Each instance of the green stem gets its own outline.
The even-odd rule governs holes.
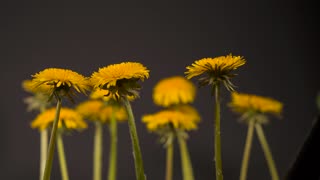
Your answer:
[[[55,117],[53,124],[53,125],[50,138],[49,147],[46,163],[43,179],[44,180],[50,180],[51,171],[52,167],[54,152],[56,140],[57,131],[59,119],[61,106],[61,101],[60,97],[57,96],[57,103]]]
[[[103,139],[103,127],[101,122],[97,121],[96,123],[95,121],[95,127],[94,144],[94,154],[93,171],[94,169],[93,176],[93,180],[101,180],[102,170],[102,151],[103,145],[102,147]]]
[[[40,180],[41,180],[44,174],[45,167],[47,155],[48,145],[48,129],[45,129],[40,132]]]
[[[182,167],[183,179],[186,180],[194,180],[193,171],[191,162],[189,154],[185,140],[185,138],[178,134],[177,135],[178,141],[180,149],[181,161]]]
[[[250,152],[253,138],[254,126],[255,122],[252,120],[250,120],[249,123],[249,125],[246,140],[244,152],[242,162],[240,177],[240,180],[246,180],[247,176],[248,165],[250,156]]]
[[[215,99],[215,133],[214,135],[215,143],[214,147],[215,151],[215,162],[216,176],[216,180],[223,180],[222,164],[221,149],[221,139],[220,134],[221,136],[220,123],[220,88],[219,84],[216,84],[214,87]]]
[[[110,124],[109,129],[110,127],[110,147],[109,164],[109,169],[108,180],[116,180],[117,166],[117,123],[115,115],[115,110],[113,110],[112,113]]]
[[[131,139],[133,148],[133,152],[135,165],[136,179],[139,180],[145,180],[144,169],[141,151],[140,149],[138,136],[137,133],[135,122],[132,110],[130,103],[127,98],[123,98],[124,105],[128,115],[128,121]]]
[[[173,142],[172,142],[168,144],[166,148],[167,152],[166,157],[166,176],[165,180],[172,180],[173,170],[173,155],[174,153]]]
[[[272,156],[271,151],[268,144],[262,128],[261,125],[262,124],[257,123],[255,126],[257,134],[264,152],[265,156],[269,169],[272,179],[273,180],[279,180],[279,176],[276,168],[275,163]]]
[[[58,132],[57,135],[57,147],[59,159],[60,164],[60,168],[62,179],[63,180],[69,180],[69,178],[67,166],[64,147],[62,136],[62,132]]]

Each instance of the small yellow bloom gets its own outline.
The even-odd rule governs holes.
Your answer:
[[[77,73],[67,69],[52,68],[48,68],[34,75],[32,81],[33,85],[30,86],[34,87],[35,91],[41,91],[43,85],[50,86],[51,90],[50,94],[51,94],[55,91],[59,91],[59,92],[68,94],[70,89],[73,88],[78,92],[81,93],[86,93],[84,92],[90,89],[90,85],[88,79],[87,79],[83,76]]]
[[[138,96],[137,90],[141,89],[137,82],[139,80],[143,80],[149,77],[149,71],[146,67],[139,63],[133,62],[122,62],[124,63],[110,65],[106,67],[100,68],[98,72],[94,72],[91,77],[91,83],[95,89],[98,88],[109,90],[111,95],[117,98],[121,96]]]
[[[167,78],[160,81],[155,87],[153,91],[153,99],[155,103],[155,104],[166,107],[173,105],[191,103],[193,102],[196,94],[196,89],[194,85],[189,81],[183,77],[179,76],[175,76],[173,77]]]
[[[114,110],[116,120],[119,121],[123,121],[127,119],[127,115],[126,112],[123,107],[112,105],[107,105],[103,102],[98,100],[90,100],[82,103],[77,106],[76,111],[80,114],[81,114],[84,119],[87,119],[93,121],[100,121],[104,123],[110,121],[111,117]]]
[[[192,65],[187,67],[187,71],[185,72],[187,79],[190,79],[196,76],[203,75],[201,74],[205,74],[207,75],[199,79],[199,83],[201,86],[208,85],[212,85],[214,86],[222,82],[225,87],[230,91],[234,91],[234,86],[231,82],[230,79],[236,75],[230,72],[245,64],[246,61],[240,56],[234,56],[230,55],[217,57],[213,58],[205,58],[195,61]]]
[[[87,124],[86,123],[82,118],[80,114],[79,114],[75,111],[69,108],[61,108],[60,113],[60,120],[59,118],[58,128],[60,128],[64,127],[68,129],[74,129],[79,130],[87,128]],[[32,129],[33,128],[37,128],[41,131],[51,126],[52,126],[55,117],[56,109],[54,108],[50,108],[37,116],[31,124]]]
[[[227,71],[228,72],[232,71],[245,64],[245,59],[244,61],[243,57],[237,56],[228,55],[226,56],[222,56],[214,58],[205,58],[195,61],[192,65],[187,67],[187,70],[186,75],[188,79],[191,79],[192,77],[200,75],[204,73],[209,73],[209,74],[220,71],[221,72]]]
[[[192,130],[197,129],[197,124],[200,120],[200,117],[197,111],[192,107],[187,105],[183,105],[178,107],[178,106],[173,109],[169,109],[158,112],[154,114],[146,115],[142,117],[142,121],[147,125],[148,130],[153,131],[155,131],[163,128],[168,127],[168,125],[172,124],[174,128],[178,129],[187,130]]]
[[[254,95],[249,94],[237,93],[233,92],[235,93],[232,93],[232,99],[230,105],[233,110],[240,113],[244,113],[249,111],[253,111],[263,113],[270,113],[278,115],[280,115],[282,111],[283,105],[282,103],[278,101],[271,98]]]

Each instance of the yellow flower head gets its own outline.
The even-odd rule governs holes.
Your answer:
[[[84,119],[87,119],[93,121],[100,121],[104,123],[111,119],[111,117],[114,110],[116,120],[119,121],[123,121],[127,119],[127,115],[125,111],[122,107],[109,105],[105,105],[102,101],[96,100],[90,100],[82,103],[77,106],[76,111],[80,114],[81,114]]]
[[[93,90],[91,94],[90,93],[90,98],[92,99],[99,100],[99,99],[104,101],[108,101],[112,99],[114,97],[109,95],[110,94],[108,90],[98,88],[94,90]],[[129,101],[132,101],[136,98],[133,96],[127,96],[127,97]]]
[[[68,108],[61,108],[60,113],[58,127],[59,128],[65,127],[67,129],[74,129],[79,130],[87,128],[87,124],[85,122],[82,118],[80,114],[73,110]],[[33,128],[37,128],[41,131],[44,130],[49,127],[52,126],[55,116],[56,110],[55,108],[50,108],[37,116],[31,124],[32,129]]]
[[[278,101],[271,98],[254,95],[249,94],[237,93],[233,92],[235,93],[232,93],[232,99],[230,105],[230,106],[235,112],[244,113],[251,111],[257,112],[260,113],[269,113],[273,114],[280,115],[282,111],[283,105],[282,103]]]
[[[50,86],[51,89],[50,92],[51,95],[53,92],[59,92],[60,95],[70,95],[69,92],[70,89],[73,88],[78,92],[81,93],[85,93],[85,91],[89,90],[90,86],[89,81],[83,76],[77,73],[67,69],[49,68],[48,68],[34,75],[32,80],[33,86],[36,92],[41,91],[43,85],[44,86]]]
[[[179,76],[175,76],[173,77],[167,78],[160,81],[155,87],[153,91],[153,99],[155,103],[155,104],[166,107],[173,105],[191,103],[193,102],[196,94],[196,89],[194,85],[189,81],[183,77]]]
[[[184,106],[180,106],[173,109],[169,109],[158,112],[154,114],[145,115],[142,117],[142,121],[146,124],[149,131],[155,131],[160,130],[169,126],[170,125],[177,129],[188,130],[192,130],[197,129],[197,124],[200,120],[200,117],[197,111],[193,107],[186,105],[182,105]]]
[[[213,58],[205,58],[195,61],[192,65],[187,67],[187,71],[185,73],[187,78],[190,79],[196,76],[202,75],[202,74],[206,73],[208,77],[204,77],[199,79],[200,86],[201,85],[215,85],[221,81],[223,82],[227,89],[232,91],[233,90],[233,86],[229,79],[236,75],[229,73],[232,71],[245,64],[246,61],[240,56],[234,56],[230,55],[217,57]]]
[[[109,90],[111,95],[117,98],[121,97],[132,96],[138,96],[138,90],[140,89],[140,85],[136,83],[138,80],[142,80],[149,77],[149,71],[146,67],[139,63],[135,62],[122,62],[124,63],[110,65],[99,69],[98,72],[94,72],[91,77],[91,82],[95,89],[98,88]]]
[[[35,94],[40,92],[41,93],[45,94],[49,94],[50,90],[51,92],[52,87],[48,85],[42,85],[38,87],[36,87],[34,82],[31,80],[25,80],[22,82],[22,86],[25,91],[31,93]]]

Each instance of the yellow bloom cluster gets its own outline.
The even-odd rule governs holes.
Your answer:
[[[163,128],[171,124],[172,124],[174,128],[178,129],[187,130],[192,130],[197,129],[197,124],[200,120],[200,117],[197,111],[192,107],[188,105],[183,105],[177,107],[173,109],[168,109],[160,111],[154,114],[151,114],[143,116],[142,119],[143,122],[146,123],[148,130],[153,131]]]
[[[183,77],[179,76],[176,76],[172,77],[166,78],[158,82],[153,91],[153,97],[154,103],[161,106],[166,107],[173,105],[182,104],[192,103],[194,100],[196,93],[196,89],[194,85],[189,81]]]
[[[48,68],[34,75],[33,74],[32,84],[30,85],[36,92],[40,91],[40,93],[43,89],[47,89],[41,86],[46,85],[50,86],[50,95],[53,91],[58,90],[63,90],[67,92],[70,88],[73,88],[80,93],[86,93],[84,92],[90,89],[90,84],[88,80],[83,76],[73,71],[66,69],[52,68]]]
[[[80,114],[79,114],[75,111],[69,108],[61,108],[60,112],[60,116],[58,126],[60,128],[64,126],[65,128],[70,129],[74,129],[79,130],[87,128],[87,124],[86,123],[82,118]],[[31,125],[32,128],[38,128],[40,131],[45,129],[51,126],[53,123],[55,116],[56,110],[55,108],[51,108],[38,115],[32,122]]]
[[[244,113],[250,111],[254,111],[262,113],[270,113],[280,115],[282,111],[283,105],[282,103],[278,101],[271,98],[254,95],[249,94],[237,93],[232,93],[232,99],[230,105],[233,110],[240,113]]]
[[[84,119],[87,119],[93,121],[100,121],[104,123],[109,121],[112,116],[113,112],[117,121],[123,121],[127,119],[127,115],[126,112],[123,107],[114,106],[112,105],[108,105],[104,104],[104,102],[97,100],[91,100],[83,102],[76,107],[76,111],[80,114],[81,114]]]
[[[224,72],[226,73],[236,69],[241,66],[245,64],[245,60],[240,56],[233,56],[230,54],[231,55],[217,57],[213,58],[205,58],[195,61],[192,65],[187,67],[187,72],[185,72],[187,78],[190,79],[193,77],[206,73]]]

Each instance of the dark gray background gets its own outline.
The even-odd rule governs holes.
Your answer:
[[[88,76],[100,67],[124,61],[139,61],[150,69],[150,79],[144,81],[140,99],[133,103],[133,109],[135,114],[145,166],[145,171],[149,180],[157,180],[164,179],[165,150],[156,142],[157,136],[148,133],[141,121],[141,115],[159,110],[152,102],[152,88],[159,79],[175,75],[183,75],[186,66],[203,57],[214,57],[231,53],[244,56],[248,63],[237,70],[238,76],[232,80],[238,86],[237,91],[274,97],[285,104],[282,119],[271,118],[271,123],[264,128],[280,174],[283,177],[308,132],[317,113],[315,99],[319,86],[317,67],[319,39],[315,7],[311,2],[266,0],[260,1],[240,1],[182,1],[178,2],[168,1],[139,2],[131,1],[104,1],[100,2],[86,1],[60,2],[2,1],[1,10],[0,58],[1,64],[1,128],[0,135],[1,149],[1,179],[38,179],[39,133],[28,126],[37,113],[26,113],[26,106],[21,100],[28,95],[21,88],[21,81],[28,78],[33,74],[49,67],[68,68]],[[213,100],[210,96],[209,88],[200,88],[194,105],[203,117],[198,131],[191,133],[188,143],[196,179],[201,180],[214,179],[213,152]],[[226,106],[230,99],[229,94],[224,90],[222,96],[222,133],[223,163],[225,180],[238,179],[247,126],[237,123],[238,116],[233,114]],[[92,179],[92,149],[93,127],[86,131],[65,137],[65,146],[71,179],[82,180]],[[130,140],[127,125],[122,123],[119,128],[119,153],[118,180],[135,179]],[[249,179],[269,180],[270,177],[258,139],[254,139],[249,170]],[[176,148],[174,180],[181,179],[180,159]],[[106,128],[105,135],[104,177],[107,173],[108,147],[108,133]],[[55,161],[52,179],[60,179],[58,164]],[[78,102],[85,98],[80,94]]]

